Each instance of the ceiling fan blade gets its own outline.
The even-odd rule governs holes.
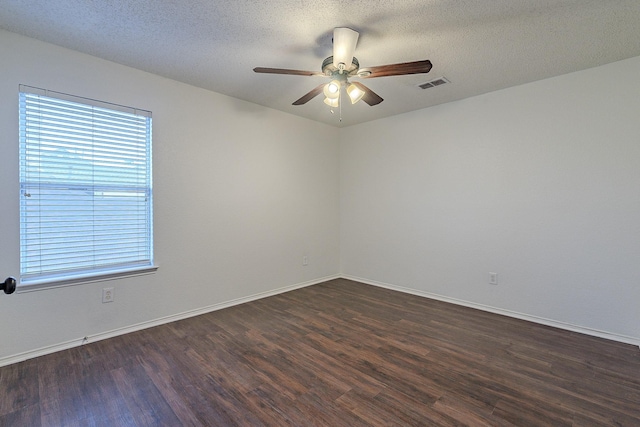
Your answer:
[[[257,73],[278,74],[292,75],[311,76],[323,76],[322,72],[318,72],[299,70],[273,68],[257,67],[252,70]]]
[[[325,85],[326,84],[321,84],[297,100],[292,103],[292,105],[302,105],[306,103],[315,97],[322,92]]]
[[[412,62],[393,64],[363,68],[359,70],[358,75],[363,78],[369,78],[390,76],[414,74],[428,73],[432,67],[432,63],[428,60],[421,60]],[[365,73],[371,73],[368,75]]]
[[[343,63],[345,68],[349,68],[352,63],[354,53],[359,35],[359,33],[349,28],[335,28],[333,35],[333,65],[338,69],[340,69],[340,64]]]
[[[383,98],[378,95],[366,86],[359,82],[352,82],[352,84],[365,93],[362,99],[366,103],[371,106],[377,105],[383,101]]]

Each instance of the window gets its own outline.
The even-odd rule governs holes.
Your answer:
[[[21,284],[82,281],[90,277],[107,277],[153,269],[153,242],[151,152],[152,120],[150,112],[133,109],[20,85],[19,101],[20,159],[20,256]]]

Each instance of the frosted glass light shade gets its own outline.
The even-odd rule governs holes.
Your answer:
[[[360,89],[355,85],[354,84],[350,84],[347,89],[347,93],[350,99],[352,104],[354,104],[358,102],[364,96],[365,92]]]
[[[337,108],[339,105],[339,98],[332,98],[334,99],[329,98],[325,98],[324,103],[330,106],[331,107]]]
[[[333,36],[333,64],[337,69],[341,69],[340,65],[342,62],[344,68],[348,68],[352,65],[353,56],[359,35],[359,33],[348,28],[335,28]]]

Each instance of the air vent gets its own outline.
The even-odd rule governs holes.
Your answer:
[[[446,78],[442,77],[435,79],[425,83],[418,85],[421,89],[426,89],[431,88],[445,84],[450,83]]]

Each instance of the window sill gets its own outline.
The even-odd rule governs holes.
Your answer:
[[[151,266],[138,267],[125,270],[109,271],[105,271],[89,275],[75,276],[68,276],[45,279],[41,279],[21,281],[16,288],[16,293],[20,293],[36,291],[54,288],[80,285],[89,283],[106,281],[151,274],[155,273],[159,267],[156,265]]]

